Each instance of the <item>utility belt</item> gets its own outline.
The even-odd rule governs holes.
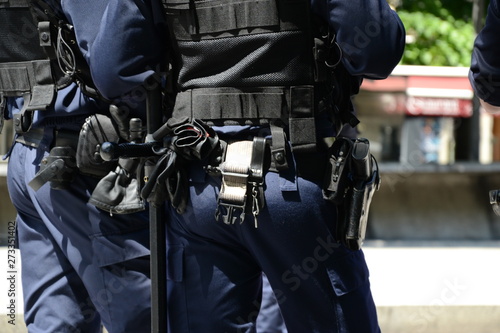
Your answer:
[[[102,160],[99,153],[100,143],[110,140],[118,141],[119,137],[109,118],[103,115],[92,115],[86,119],[80,130],[67,129],[33,128],[26,132],[16,133],[15,141],[30,147],[37,148],[43,145],[50,149],[49,154],[42,159],[39,170],[29,184],[35,191],[49,181],[51,188],[59,190],[67,188],[77,173],[100,178],[106,175],[116,166],[116,162],[109,162]]]
[[[173,118],[188,117],[194,119],[201,119],[209,125],[232,125],[236,124],[257,125],[266,125],[278,121],[287,127],[287,138],[295,150],[315,149],[316,145],[315,102],[315,89],[313,85],[301,85],[303,86],[279,87],[240,88],[225,87],[211,88],[198,88],[180,92],[176,96],[175,107],[173,111]]]
[[[209,175],[222,178],[215,211],[215,219],[228,224],[243,223],[248,213],[253,217],[254,225],[258,227],[258,215],[265,206],[265,176],[267,172],[280,172],[289,169],[288,161],[292,161],[291,151],[283,129],[275,126],[271,126],[272,140],[257,136],[250,140],[233,141],[227,142],[221,140],[210,126],[200,120],[185,118],[179,120],[172,118],[151,136],[155,141],[141,144],[126,144],[104,143],[101,149],[102,159],[109,161],[121,158],[147,158],[153,156],[154,163],[142,176],[144,182],[141,186],[140,196],[154,206],[160,206],[167,200],[181,215],[186,208],[189,194],[187,164],[200,161]],[[379,187],[380,179],[376,162],[370,153],[368,140],[364,139],[355,140],[339,137],[329,149],[323,188],[324,198],[336,204],[339,209],[339,220],[337,224],[337,237],[350,249],[359,249],[364,239],[369,208],[373,194]],[[93,202],[103,209],[110,206],[100,191]]]

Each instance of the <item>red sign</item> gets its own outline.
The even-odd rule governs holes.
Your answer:
[[[406,101],[406,114],[414,116],[437,116],[460,117],[470,117],[473,112],[471,100],[452,98],[437,98],[425,97],[407,96]]]

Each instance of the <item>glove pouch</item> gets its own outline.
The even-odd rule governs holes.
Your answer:
[[[93,192],[89,202],[99,208],[108,212],[118,214],[128,214],[137,212],[145,209],[145,203],[139,195],[139,183],[132,173],[126,170],[134,170],[138,166],[138,161],[134,160],[120,160],[120,162],[114,171],[109,172],[97,185]]]
[[[104,161],[99,154],[101,144],[104,142],[118,142],[119,136],[115,128],[112,123],[111,119],[106,116],[100,114],[96,114],[87,118],[80,131],[76,154],[76,161],[79,171],[84,174],[99,177],[103,177],[116,168],[116,161]]]

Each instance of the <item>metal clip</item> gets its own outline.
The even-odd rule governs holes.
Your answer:
[[[257,217],[259,215],[260,211],[260,205],[259,201],[257,187],[260,185],[256,183],[253,183],[252,186],[252,214],[254,218],[254,224],[255,228],[258,228],[258,224]]]

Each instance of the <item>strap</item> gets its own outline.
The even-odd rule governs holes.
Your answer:
[[[281,127],[276,126],[271,124],[272,145],[271,150],[272,160],[274,163],[274,168],[278,171],[282,171],[288,169],[288,165],[286,153],[286,135]]]
[[[48,164],[36,174],[34,178],[28,184],[32,189],[36,191],[49,181],[50,181],[63,172],[65,167],[65,163],[64,159],[60,158],[52,161]]]
[[[220,120],[224,121],[245,119],[250,121],[258,119],[267,119],[271,118],[278,119],[282,117],[282,109],[286,106],[289,95],[285,87],[270,87],[242,90],[244,89],[221,87],[223,88],[205,88],[193,89],[177,93],[175,107],[173,113],[174,118],[190,117],[190,118],[215,121]]]
[[[281,120],[289,126],[290,141],[293,147],[305,146],[309,148],[316,145],[316,134],[314,114],[314,86],[296,86],[294,87],[272,87],[245,89],[222,87],[224,88],[202,88],[189,90],[178,93],[173,114],[173,118],[181,118],[186,116],[196,119],[206,120],[208,124],[251,124],[255,125],[269,123],[270,120]]]
[[[36,129],[32,129],[28,132],[20,134],[16,136],[15,141],[23,144],[27,146],[36,147],[40,146],[41,143],[44,137],[44,129],[42,128],[34,128]]]
[[[290,88],[290,98],[291,102],[289,126],[290,141],[293,148],[300,146],[316,146],[316,131],[314,115],[314,90],[312,86],[298,86]]]

